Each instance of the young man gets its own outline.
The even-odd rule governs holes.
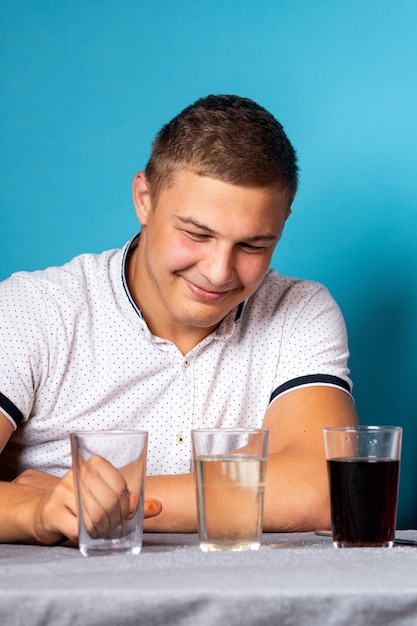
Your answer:
[[[143,428],[149,431],[146,529],[158,531],[196,531],[196,507],[191,462],[190,429],[200,427],[262,426],[270,430],[264,530],[309,530],[329,525],[328,487],[322,440],[322,427],[356,422],[347,365],[348,353],[345,326],[340,311],[326,289],[317,283],[289,278],[269,270],[272,254],[281,236],[297,187],[296,155],[281,125],[271,114],[251,100],[226,95],[206,97],[187,108],[158,132],[146,170],[137,174],[133,182],[133,201],[142,230],[124,249],[77,257],[65,266],[32,273],[17,273],[0,286],[0,444],[4,449],[0,457],[0,541],[37,540],[46,543],[78,538],[68,434],[79,429]],[[112,478],[97,468],[98,493],[105,492],[96,515],[106,515],[110,506],[123,517],[129,514],[127,495],[115,487]]]

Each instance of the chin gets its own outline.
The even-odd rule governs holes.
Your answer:
[[[185,326],[194,328],[207,329],[208,333],[215,329],[222,321],[223,317],[214,321],[210,320],[192,319],[184,319],[180,322]]]
[[[194,301],[188,302],[184,302],[185,306],[179,306],[176,315],[172,308],[171,310],[179,323],[185,326],[206,329],[210,332],[219,325],[224,318],[242,301],[238,298],[233,298],[234,301],[222,302],[221,308],[219,304],[202,301],[198,302]]]
[[[199,315],[192,316],[192,315],[180,317],[178,319],[183,325],[196,328],[206,329],[211,332],[214,328],[218,326],[224,318],[230,311],[228,310],[223,313],[215,316]]]

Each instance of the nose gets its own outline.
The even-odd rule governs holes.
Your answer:
[[[233,281],[234,277],[234,251],[228,247],[216,246],[211,250],[209,255],[205,259],[200,262],[199,269],[200,273],[207,279],[212,286],[219,288]]]

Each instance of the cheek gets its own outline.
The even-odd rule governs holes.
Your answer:
[[[167,262],[171,270],[178,270],[185,269],[188,267],[197,263],[201,255],[201,246],[200,246],[194,242],[180,238],[175,238],[172,242],[161,245],[161,253]]]
[[[239,275],[242,282],[249,287],[257,287],[262,281],[269,268],[271,255],[266,256],[260,255],[249,255],[239,263]]]

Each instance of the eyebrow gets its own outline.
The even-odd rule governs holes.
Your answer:
[[[186,225],[190,225],[205,231],[210,234],[217,235],[218,233],[213,229],[203,224],[201,224],[192,218],[188,218],[177,216],[176,215],[176,219]],[[263,234],[259,234],[252,237],[244,238],[244,241],[252,242],[261,241],[275,241],[279,238],[271,233],[265,233]]]

